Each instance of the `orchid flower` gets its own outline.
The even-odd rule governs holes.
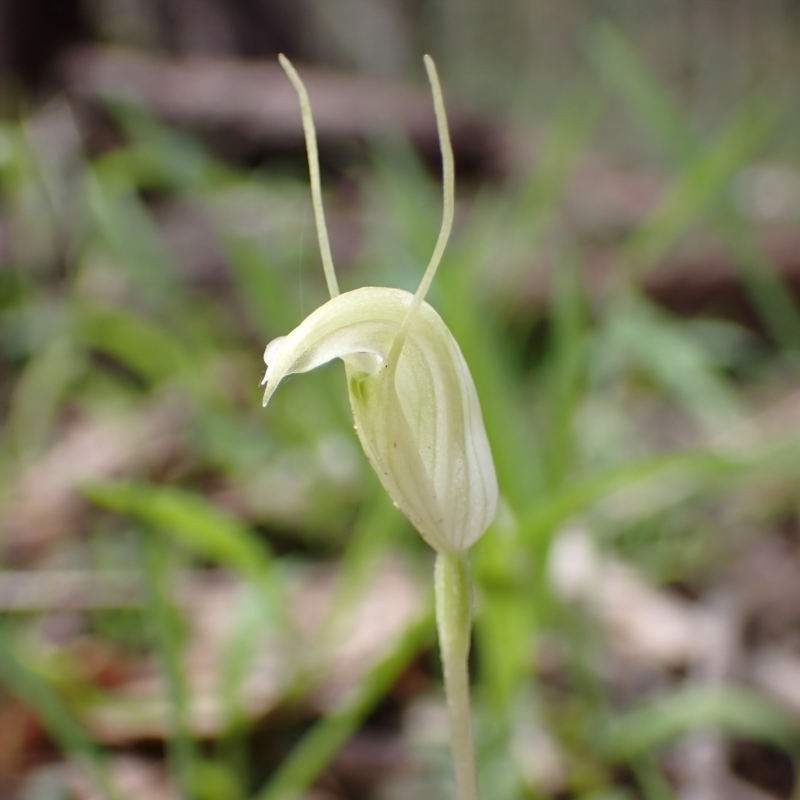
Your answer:
[[[482,535],[495,516],[498,494],[496,475],[474,383],[459,346],[440,316],[424,299],[438,267],[451,230],[454,210],[454,165],[441,89],[433,59],[424,57],[431,86],[442,155],[444,209],[441,230],[430,261],[416,294],[388,287],[365,287],[340,295],[332,260],[322,204],[315,128],[306,89],[288,58],[278,57],[299,95],[308,156],[313,206],[324,272],[331,299],[311,314],[290,333],[269,343],[263,356],[266,364],[264,406],[287,375],[309,371],[338,357],[344,361],[356,430],[366,455],[389,495],[437,554],[435,580],[438,625],[451,718],[454,757],[459,800],[472,800],[476,795],[469,715],[467,660],[471,622],[471,598],[465,551]]]

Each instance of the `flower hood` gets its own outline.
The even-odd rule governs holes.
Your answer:
[[[308,371],[338,357],[347,364],[348,389],[358,435],[367,456],[388,494],[436,551],[463,552],[482,534],[495,515],[498,490],[493,462],[472,377],[456,341],[436,311],[424,301],[408,318],[414,295],[392,288],[366,287],[335,297],[311,314],[293,332],[270,343],[264,356],[267,363],[265,405],[285,375]]]

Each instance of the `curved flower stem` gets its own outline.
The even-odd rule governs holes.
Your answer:
[[[476,776],[471,731],[468,664],[471,624],[471,592],[468,565],[465,555],[438,552],[435,566],[435,594],[437,623],[444,674],[446,696],[450,714],[451,741],[458,800],[477,800]]]

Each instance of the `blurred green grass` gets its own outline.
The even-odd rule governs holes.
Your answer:
[[[640,708],[621,709],[606,695],[595,659],[603,644],[553,593],[546,574],[550,544],[565,524],[589,519],[610,551],[626,546],[653,579],[689,579],[727,546],[728,531],[711,523],[709,553],[686,555],[686,537],[670,536],[671,526],[709,528],[701,506],[770,479],[797,487],[799,463],[793,442],[738,436],[751,419],[748,392],[695,325],[656,306],[640,288],[645,272],[700,225],[712,225],[726,243],[770,338],[760,351],[764,371],[778,363],[787,381],[795,377],[800,324],[797,307],[731,199],[731,184],[782,118],[750,98],[717,136],[703,142],[625,42],[610,29],[597,29],[586,46],[598,83],[571,92],[549,122],[539,161],[517,186],[485,188],[460,209],[460,231],[445,257],[430,296],[459,342],[476,381],[504,500],[497,520],[472,554],[479,603],[474,655],[479,762],[487,798],[541,797],[522,775],[511,744],[524,725],[543,725],[573,763],[566,782],[577,798],[612,793],[619,765],[627,766],[647,799],[671,796],[654,756],[685,730],[712,728],[793,748],[798,727],[760,696],[690,686],[665,689]],[[0,447],[0,472],[7,487],[58,442],[70,419],[136,414],[168,397],[184,409],[180,464],[118,480],[91,481],[81,488],[96,510],[86,518],[98,537],[132,536],[146,590],[139,646],[156,654],[166,679],[171,716],[170,768],[185,797],[270,799],[301,796],[380,701],[397,676],[430,640],[430,620],[424,616],[366,676],[356,694],[311,725],[271,776],[264,776],[244,745],[253,721],[234,707],[243,666],[232,663],[220,679],[231,710],[229,727],[213,749],[195,741],[188,720],[181,617],[168,588],[185,565],[225,567],[252,584],[264,612],[257,624],[277,624],[289,640],[294,634],[286,613],[287,582],[296,563],[335,560],[342,571],[330,618],[348,604],[382,553],[399,553],[421,572],[429,568],[429,553],[380,492],[355,445],[342,377],[334,366],[282,388],[267,413],[260,406],[261,354],[266,341],[289,330],[324,298],[324,286],[313,248],[305,181],[218,164],[197,143],[131,109],[115,109],[128,143],[81,164],[69,180],[70,202],[59,205],[46,164],[24,122],[0,127],[0,186],[14,234],[0,294],[4,422]],[[580,242],[560,219],[567,183],[588,148],[608,94],[614,95],[673,164],[670,187],[645,222],[621,241],[612,286],[603,297],[590,296]],[[438,228],[437,189],[410,151],[375,149],[372,169],[359,174],[360,191],[371,200],[364,246],[342,281],[348,287],[374,282],[414,286]],[[81,700],[64,665],[39,662],[28,640],[28,616],[17,613],[0,628],[0,675],[7,690],[32,707],[58,747],[92,765],[110,798],[104,754],[80,725]],[[545,238],[555,253],[547,307],[538,312],[545,342],[538,357],[528,359],[529,330],[521,335],[492,290],[493,273],[511,253],[533,253]],[[212,230],[228,269],[221,289],[182,276],[158,226],[158,204],[167,200],[193,208]],[[570,703],[551,706],[536,684],[536,652],[542,641],[555,636],[566,644]],[[692,446],[666,448],[645,420],[653,408],[664,409]],[[285,699],[294,703],[315,685],[299,657]],[[603,506],[627,490],[643,500],[618,521]],[[233,510],[220,508],[210,497],[221,487],[237,495]]]

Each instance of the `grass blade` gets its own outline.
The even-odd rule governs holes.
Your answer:
[[[240,520],[196,494],[173,487],[123,482],[97,482],[83,487],[82,492],[95,504],[115,512],[129,515],[167,534],[198,556],[212,560],[254,578],[262,578],[272,570],[272,556],[267,546]]]
[[[683,172],[665,194],[652,214],[636,232],[625,247],[625,260],[638,274],[642,274],[654,266],[695,221],[710,208],[719,203],[733,178],[762,142],[774,125],[774,114],[757,105],[748,105],[740,112],[729,126],[708,149],[688,161]]]
[[[64,753],[68,754],[87,767],[108,800],[116,800],[116,796],[110,784],[107,767],[100,752],[48,683],[24,666],[15,654],[6,625],[0,623],[0,678],[7,689],[37,713],[37,718]]]
[[[432,638],[434,630],[433,617],[429,613],[408,629],[391,652],[370,671],[353,695],[317,723],[305,736],[281,765],[269,781],[255,796],[252,800],[297,800],[321,773],[344,743],[348,740],[392,685],[409,662]]]
[[[178,612],[173,606],[168,588],[169,580],[169,554],[163,541],[149,532],[144,532],[140,538],[142,554],[142,568],[146,581],[149,619],[153,638],[161,661],[169,702],[171,730],[168,746],[168,759],[172,773],[183,790],[185,797],[192,797],[192,783],[196,772],[197,754],[192,735],[189,714],[189,689],[186,679],[182,656],[182,639],[176,617]]]
[[[712,728],[728,734],[762,740],[787,748],[797,744],[799,732],[796,724],[787,714],[756,695],[742,689],[717,687],[712,689],[690,685],[668,692],[614,720],[610,725],[603,739],[603,750],[613,758],[629,759],[665,744],[678,736],[698,728]]]
[[[597,72],[610,87],[615,90],[647,131],[660,142],[671,159],[677,166],[685,166],[697,159],[701,152],[701,143],[679,109],[660,85],[648,72],[646,67],[626,41],[608,25],[597,26],[585,49]],[[755,304],[765,325],[777,343],[789,351],[800,349],[800,313],[790,294],[750,229],[749,224],[736,209],[730,197],[722,196],[712,210],[714,224],[733,255],[742,280]]]

